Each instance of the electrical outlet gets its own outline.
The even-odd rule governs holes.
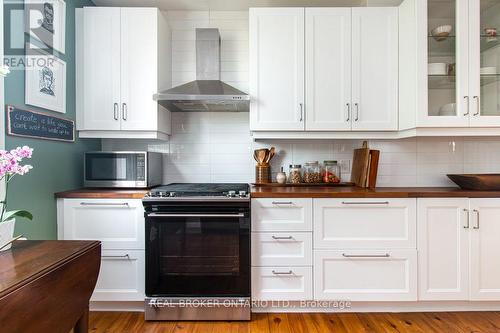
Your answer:
[[[341,173],[343,173],[347,174],[351,172],[350,165],[351,160],[340,160]]]

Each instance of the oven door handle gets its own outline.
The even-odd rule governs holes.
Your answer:
[[[151,217],[196,217],[221,218],[228,218],[241,217],[245,217],[245,213],[231,214],[179,214],[159,213],[150,213],[146,216]]]

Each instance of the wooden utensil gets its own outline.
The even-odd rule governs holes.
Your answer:
[[[269,151],[269,157],[267,162],[269,163],[271,159],[272,159],[275,154],[275,147],[271,147]]]
[[[366,186],[366,182],[368,167],[369,162],[370,152],[367,141],[363,141],[363,148],[355,149],[353,155],[353,162],[351,176],[351,182],[357,186],[364,187]]]

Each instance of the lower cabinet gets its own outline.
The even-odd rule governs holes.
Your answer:
[[[287,267],[280,266],[278,267],[252,267],[252,299],[257,300],[266,301],[277,300],[275,301],[285,300],[292,301],[305,300],[309,300],[313,299],[312,280],[312,267],[299,267],[295,266]]]
[[[91,301],[143,301],[145,297],[144,291],[145,289],[145,255],[144,251],[138,250],[102,250],[101,265],[98,279]]]
[[[413,301],[417,299],[417,253],[415,249],[401,250],[392,250],[320,250],[314,252],[314,298],[320,300],[380,301]]]

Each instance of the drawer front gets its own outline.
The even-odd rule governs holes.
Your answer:
[[[269,231],[273,232],[284,231],[312,231],[312,199],[252,199],[252,231]]]
[[[145,228],[144,223],[144,210],[141,200],[99,199],[64,199],[63,232],[63,237],[67,240],[100,240],[102,243],[102,248],[106,250],[117,249],[144,249],[145,238],[144,233]]]
[[[252,266],[312,266],[312,234],[309,232],[303,232],[299,233],[295,232],[283,233],[268,233],[252,232]]]
[[[311,300],[313,295],[312,290],[312,267],[252,267],[252,300]]]
[[[314,251],[314,286],[315,300],[330,300],[347,299],[353,301],[417,301],[417,250],[411,250],[370,250],[348,250],[344,251]]]
[[[349,248],[353,249],[402,248],[416,248],[416,199],[366,199],[314,199],[314,247],[320,249],[344,249]]]
[[[98,280],[94,292],[90,301],[143,301],[145,296],[144,290],[145,282],[145,254],[144,250],[102,250],[101,265]]]

